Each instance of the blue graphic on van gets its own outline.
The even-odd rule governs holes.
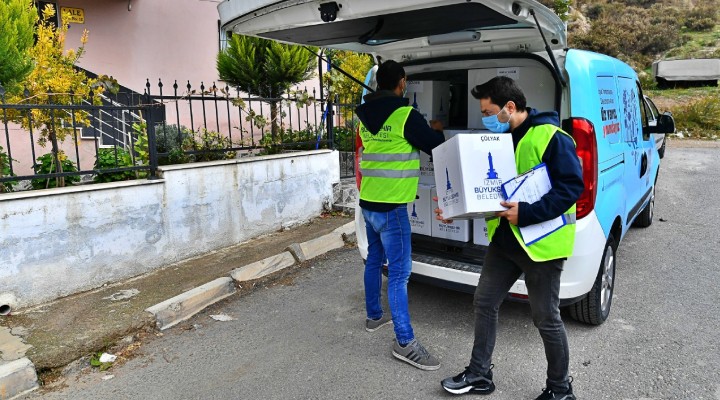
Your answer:
[[[494,170],[492,154],[491,155],[491,152],[488,153],[489,167],[487,175],[487,179],[499,179],[497,172]]]
[[[414,98],[413,102],[412,107],[416,109],[416,110],[419,109],[419,106],[417,102],[417,93],[415,93],[413,94]]]
[[[440,107],[439,111],[442,112],[443,112],[443,99],[441,95],[440,100]]]
[[[639,101],[637,95],[636,90],[632,87],[626,87],[623,91],[623,109],[625,110],[623,122],[626,135],[626,142],[632,142],[637,144],[639,133],[639,126],[638,109],[637,105]]]
[[[417,218],[418,216],[416,210],[416,205],[417,204],[413,203],[412,214],[411,212],[411,217]]]

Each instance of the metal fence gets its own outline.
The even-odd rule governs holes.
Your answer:
[[[0,128],[5,140],[0,140],[0,191],[60,186],[91,180],[98,182],[142,178],[156,178],[159,165],[215,160],[275,153],[329,148],[340,151],[341,177],[354,176],[354,140],[357,122],[354,112],[355,104],[342,103],[338,100],[316,99],[317,91],[297,88],[279,95],[236,88],[186,84],[181,86],[176,81],[168,88],[160,79],[156,85],[146,82],[145,93],[141,94],[122,87],[115,93],[92,96],[82,99],[71,96],[70,104],[30,104],[32,99],[14,104],[6,104],[4,90],[0,85]],[[247,95],[248,92],[260,93],[265,96]]]

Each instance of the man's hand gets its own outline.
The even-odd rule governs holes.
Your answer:
[[[436,215],[436,219],[441,221],[441,222],[446,224],[450,224],[454,221],[451,219],[444,219],[442,215],[443,210],[438,207],[434,209],[434,211]],[[436,203],[438,202],[438,198],[439,197],[435,196],[431,199]]]
[[[442,132],[443,131],[444,127],[441,121],[437,120],[430,120],[430,127],[434,130]]]
[[[508,207],[508,210],[497,212],[495,216],[507,218],[508,222],[514,225],[518,225],[519,206],[519,202],[510,202],[502,201],[500,204],[504,207]]]

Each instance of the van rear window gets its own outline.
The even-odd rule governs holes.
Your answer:
[[[478,30],[491,27],[516,25],[516,21],[481,4],[475,3],[464,3],[451,5],[375,16],[295,28],[269,32],[259,35],[266,38],[297,43],[304,43],[319,46],[326,46],[344,43],[358,43],[374,45],[383,44],[395,41],[468,30]]]

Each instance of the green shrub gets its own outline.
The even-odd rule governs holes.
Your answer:
[[[164,125],[160,124],[155,127],[156,145],[158,153],[166,153],[168,155],[160,156],[158,160],[159,165],[179,164],[191,162],[191,158],[184,153],[183,144],[185,140],[193,136],[193,132],[185,126],[169,125]]]
[[[10,166],[10,161],[16,161],[10,159],[10,158],[1,145],[0,148],[0,177],[4,178],[7,177],[15,176],[15,174],[11,173]],[[8,181],[0,184],[0,193],[13,191],[13,184],[17,183],[17,181]]]
[[[229,138],[217,132],[207,130],[203,128],[198,132],[190,132],[190,135],[185,137],[183,141],[183,151],[200,151],[196,153],[187,156],[188,162],[199,162],[232,159],[237,155],[234,151],[219,151],[233,147]]]
[[[105,173],[101,170],[117,168],[128,167],[133,167],[133,159],[129,152],[119,147],[113,148],[103,148],[99,149],[95,163],[94,169],[99,171],[94,178],[94,182],[100,183],[120,181],[136,179],[138,177],[135,171],[126,171]]]
[[[707,95],[683,105],[673,107],[671,110],[676,123],[676,128],[678,132],[682,132],[686,137],[705,138],[711,138],[714,136],[720,136],[720,98],[716,95]]]
[[[64,186],[70,186],[80,181],[80,176],[67,176],[63,178],[58,178],[32,179],[31,182],[33,189],[42,189],[58,187],[58,182],[62,179],[64,179]],[[52,153],[47,153],[37,158],[37,162],[34,166],[34,174],[49,174],[59,172]],[[57,153],[62,167],[62,172],[77,172],[78,170],[76,164],[69,159],[63,152]]]

